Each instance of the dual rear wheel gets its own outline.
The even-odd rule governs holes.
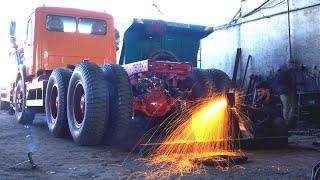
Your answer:
[[[131,118],[131,114],[132,94],[128,76],[125,70],[120,65],[106,65],[102,68],[91,62],[83,62],[76,67],[73,72],[67,69],[61,68],[55,69],[49,78],[46,95],[46,117],[48,126],[51,133],[56,137],[63,137],[70,133],[75,142],[80,145],[96,145],[105,142],[114,144],[123,140]]]

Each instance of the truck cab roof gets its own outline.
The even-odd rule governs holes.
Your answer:
[[[82,16],[80,17],[87,17],[104,18],[102,19],[107,18],[113,19],[113,16],[110,14],[103,12],[92,11],[88,10],[76,9],[72,8],[58,7],[48,7],[42,6],[44,7],[40,7],[36,8],[35,12],[43,12],[57,14],[61,14],[70,15],[68,14],[77,15],[77,14]]]

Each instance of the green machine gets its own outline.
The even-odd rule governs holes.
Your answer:
[[[213,32],[213,28],[203,26],[170,22],[166,22],[161,20],[139,19],[134,19],[133,23],[126,31],[124,35],[123,45],[119,62],[119,64],[128,64],[142,60],[149,59],[160,61],[189,62],[195,67],[197,66],[197,56],[199,49],[201,39]]]

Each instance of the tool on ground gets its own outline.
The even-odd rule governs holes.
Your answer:
[[[21,165],[28,163],[30,163],[31,167],[31,169],[36,169],[37,167],[37,166],[34,162],[32,156],[32,152],[28,152],[27,157],[28,155],[28,160],[15,164],[12,168],[16,169],[17,168]]]
[[[212,143],[224,141],[224,140],[220,140],[222,141],[197,141],[181,142],[177,142],[159,143],[148,143],[140,144],[139,147],[139,152],[140,156],[144,156],[149,154],[153,149],[155,149],[160,146],[173,147],[178,147],[183,145],[188,146],[198,145],[201,146],[203,145],[204,146],[207,144],[212,144]],[[225,140],[227,141],[231,144],[231,143],[235,143],[234,140]],[[197,151],[196,149],[195,151]],[[191,150],[190,152],[192,152]]]

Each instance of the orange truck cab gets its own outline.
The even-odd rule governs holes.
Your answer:
[[[56,68],[63,67],[73,67],[86,59],[101,65],[104,64],[116,64],[116,47],[114,21],[112,16],[106,13],[68,8],[52,7],[38,7],[29,17],[27,22],[26,37],[24,43],[24,54],[20,55],[19,66],[19,71],[16,78],[16,85],[20,79],[26,84],[28,96],[26,100],[26,106],[44,107],[44,95],[46,84],[51,72]]]
[[[112,16],[104,13],[75,9],[51,7],[39,7],[29,17],[27,25],[27,35],[25,43],[25,63],[27,66],[27,75],[34,75],[42,71],[49,71],[59,67],[65,67],[68,65],[76,65],[84,59],[89,59],[99,64],[112,63],[116,63],[115,31]]]

